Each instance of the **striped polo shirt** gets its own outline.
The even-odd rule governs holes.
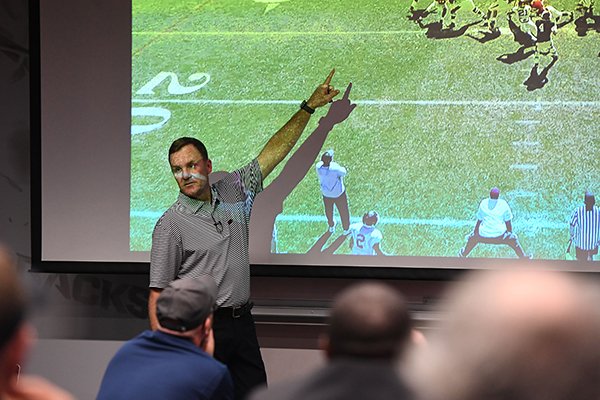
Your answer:
[[[592,250],[598,247],[600,236],[600,209],[595,206],[589,211],[586,210],[584,205],[577,208],[573,213],[571,218],[570,229],[571,236],[575,245],[582,250]]]
[[[150,287],[163,289],[174,279],[192,278],[207,274],[214,278],[218,286],[217,307],[227,307],[243,305],[249,300],[250,291],[249,242],[249,227],[251,210],[255,197],[262,189],[262,174],[257,160],[255,159],[246,166],[229,174],[211,186],[212,202],[197,200],[180,193],[177,200],[159,219],[153,231],[150,267]]]

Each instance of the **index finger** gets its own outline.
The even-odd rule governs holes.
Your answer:
[[[348,100],[350,92],[352,87],[352,84],[351,81],[345,91],[342,99],[344,100]]]
[[[333,76],[335,72],[335,68],[333,69],[332,69],[325,81],[324,84],[325,85],[329,85]]]

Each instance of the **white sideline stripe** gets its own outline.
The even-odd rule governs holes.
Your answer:
[[[514,164],[510,166],[510,169],[525,170],[536,170],[538,169],[538,165],[536,164]]]
[[[525,125],[532,125],[541,123],[541,121],[537,120],[518,120],[514,123]]]
[[[476,100],[351,100],[354,104],[365,105],[385,106],[390,105],[427,105],[450,106],[532,106],[538,105],[551,106],[586,107],[600,107],[600,101],[518,101],[514,100],[500,101]],[[149,104],[205,104],[228,105],[262,105],[266,104],[277,105],[298,105],[298,100],[256,100],[242,99],[238,100],[228,99],[137,99],[132,99],[132,103]]]
[[[425,225],[443,227],[453,227],[457,228],[464,227],[472,227],[476,224],[474,220],[461,220],[445,218],[443,219],[426,219],[404,218],[384,217],[379,220],[379,224],[400,225]],[[531,220],[520,220],[519,225],[522,230],[539,229],[568,229],[568,222],[556,222],[544,220],[533,219]],[[277,222],[314,222],[327,223],[326,217],[322,215],[280,215],[277,216]],[[163,212],[151,211],[140,211],[132,210],[129,216],[138,218],[159,219]],[[362,221],[360,217],[353,217],[350,221],[353,223]]]
[[[538,141],[513,141],[512,144],[513,146],[518,147],[530,147],[539,146],[541,143]]]

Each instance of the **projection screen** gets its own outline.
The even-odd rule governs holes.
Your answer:
[[[40,3],[40,174],[32,173],[32,184],[40,183],[41,262],[148,263],[153,226],[164,211],[177,199],[178,188],[169,166],[167,151],[174,138],[191,135],[206,143],[215,173],[211,182],[249,163],[335,67],[332,85],[343,92],[352,83],[349,99],[357,108],[328,132],[322,133],[329,105],[316,110],[294,150],[264,182],[265,190],[256,198],[250,230],[252,264],[271,266],[466,268],[486,266],[489,260],[544,259],[564,269],[594,270],[596,263],[575,263],[575,247],[598,238],[598,222],[581,229],[585,193],[599,190],[600,57],[600,17],[574,0],[508,2],[504,0],[388,1],[232,0],[224,1],[138,0],[72,1]],[[334,227],[325,212],[332,203]],[[478,235],[472,236],[479,218]]]

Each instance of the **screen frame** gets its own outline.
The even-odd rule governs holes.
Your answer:
[[[524,262],[516,259],[496,259],[478,258],[460,259],[453,257],[398,257],[402,265],[394,266],[351,266],[341,265],[319,266],[298,263],[294,265],[284,264],[251,264],[251,276],[284,277],[339,278],[376,279],[436,280],[446,281],[455,279],[466,271],[525,265]],[[149,262],[129,262],[47,261],[42,259],[42,182],[38,179],[31,179],[31,271],[47,273],[92,273],[115,274],[148,274],[150,267]],[[41,78],[40,19],[40,0],[31,0],[29,4],[30,85],[30,176],[41,176],[42,164]],[[528,260],[526,265],[554,270],[597,274],[597,271],[590,270],[591,265],[597,267],[598,263],[555,260]]]

